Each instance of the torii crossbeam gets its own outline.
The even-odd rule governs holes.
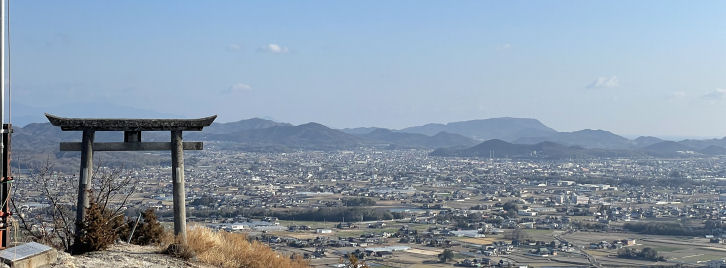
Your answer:
[[[183,150],[203,150],[203,142],[182,142],[182,131],[200,131],[205,127],[210,125],[216,119],[216,115],[197,119],[104,119],[82,118],[65,118],[45,113],[46,116],[52,125],[61,127],[62,131],[83,131],[82,142],[60,142],[60,151],[81,151],[81,158],[76,222],[82,222],[85,218],[86,210],[89,206],[89,199],[88,194],[91,188],[91,183],[93,168],[93,151],[155,151],[170,150],[172,158],[173,198],[174,222],[174,233],[186,244],[186,219],[184,177],[184,165]],[[124,131],[124,142],[93,143],[95,131]],[[141,142],[141,131],[171,131],[171,142]],[[80,235],[82,230],[76,229],[76,236]]]

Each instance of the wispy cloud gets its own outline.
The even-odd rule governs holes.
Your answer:
[[[687,93],[684,91],[674,91],[676,92],[671,92],[668,96],[669,99],[679,99],[683,98],[687,96]]]
[[[72,39],[70,35],[63,33],[57,33],[44,42],[44,45],[47,47],[61,46],[65,46],[71,43]]]
[[[241,45],[239,44],[228,44],[225,48],[226,50],[231,52],[238,51],[241,49]]]
[[[221,91],[222,94],[227,94],[243,92],[247,92],[252,90],[252,88],[250,85],[243,83],[236,83]]]
[[[703,95],[702,96],[703,99],[708,100],[713,100],[711,101],[719,100],[723,99],[726,94],[726,89],[724,89],[718,88],[714,90]]]
[[[602,76],[604,77],[599,77],[594,81],[587,86],[587,88],[612,88],[619,87],[620,85],[617,76],[610,76],[612,77]]]
[[[265,46],[260,48],[259,51],[264,52],[272,53],[277,54],[282,54],[290,52],[288,51],[290,50],[286,47],[275,43],[271,43],[266,45]]]
[[[508,50],[512,48],[512,45],[510,43],[506,43],[501,45],[496,49],[501,50]]]

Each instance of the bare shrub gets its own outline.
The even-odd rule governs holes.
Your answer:
[[[16,211],[15,216],[19,220],[22,231],[34,240],[66,251],[70,251],[74,240],[75,226],[75,215],[74,204],[77,199],[77,179],[72,179],[57,175],[54,169],[49,157],[41,167],[33,169],[34,170],[27,179],[33,185],[37,185],[42,197],[50,206],[39,213],[25,215],[21,213],[17,206],[14,198],[10,199],[12,207]]]
[[[196,256],[195,253],[192,248],[191,248],[187,245],[177,241],[177,242],[169,244],[164,253],[168,254],[172,256],[186,260],[190,260]]]
[[[49,157],[42,166],[34,169],[33,173],[26,178],[30,183],[37,186],[42,198],[49,204],[48,208],[41,210],[37,213],[21,213],[16,204],[15,199],[11,199],[11,204],[19,221],[22,232],[33,240],[70,252],[74,248],[76,224],[89,224],[88,212],[86,223],[76,223],[75,217],[76,213],[75,208],[77,199],[78,177],[59,176],[56,172]],[[130,196],[135,192],[137,179],[123,172],[121,168],[105,168],[100,163],[94,170],[89,203],[94,204],[99,208],[100,214],[93,217],[113,219],[114,232],[122,232],[125,225],[115,223],[123,222],[122,213]]]

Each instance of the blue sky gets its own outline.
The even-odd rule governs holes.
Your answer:
[[[726,110],[726,25],[724,18],[725,1],[300,1],[12,1],[11,6],[11,36],[13,103],[43,109],[63,115],[63,107],[94,102],[94,109],[75,108],[84,115],[111,114],[120,106],[158,114],[198,117],[217,113],[221,122],[253,117],[266,117],[293,123],[318,122],[334,127],[374,126],[397,128],[432,122],[445,122],[505,116],[536,118],[557,130],[604,129],[627,135],[692,136],[726,136],[726,123],[721,123]],[[99,104],[110,108],[104,112],[97,111]]]

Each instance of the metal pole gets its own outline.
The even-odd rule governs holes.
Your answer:
[[[6,70],[5,60],[6,56],[6,27],[6,0],[0,0],[0,126],[3,126],[6,122],[4,117],[5,115],[5,102],[6,80],[5,74]],[[2,135],[0,135],[0,150],[4,150],[4,144]],[[5,167],[0,165],[0,175]],[[4,163],[4,162],[0,153],[0,163]],[[0,127],[1,131],[6,131]]]
[[[86,215],[86,210],[89,206],[90,200],[88,195],[91,189],[91,181],[93,174],[93,145],[95,132],[92,130],[84,130],[83,132],[81,154],[81,160],[79,182],[77,207],[76,224],[76,237],[80,238],[82,231],[81,227]]]
[[[10,189],[12,181],[12,177],[10,164],[11,156],[11,142],[12,124],[5,124],[2,129],[6,130],[6,132],[0,135],[5,139],[3,140],[4,150],[0,155],[2,155],[4,161],[2,164],[2,180],[1,178],[2,185],[0,188],[0,198],[4,205],[0,208],[2,216],[0,221],[2,225],[2,235],[0,244],[0,248],[6,248],[10,246],[10,220],[9,222],[10,212],[9,206],[10,200]]]
[[[2,199],[5,204],[2,208],[2,224],[4,229],[0,238],[0,247],[5,248],[9,246],[10,239],[9,231],[10,231],[8,218],[10,214],[8,203],[10,202],[9,198],[10,192],[10,159],[10,140],[11,126],[6,124],[5,115],[6,67],[6,0],[0,0],[0,133],[0,152],[0,173],[3,176],[2,181]]]
[[[133,227],[128,238],[127,243],[131,243],[132,238],[135,231],[138,225],[141,218],[142,214],[143,213],[139,212],[139,216],[138,216],[134,226]]]
[[[172,168],[173,190],[173,200],[174,222],[174,232],[177,237],[182,243],[186,244],[186,220],[185,199],[184,176],[184,161],[183,152],[182,131],[176,130],[171,132],[171,139],[172,147],[171,151],[172,157]]]

